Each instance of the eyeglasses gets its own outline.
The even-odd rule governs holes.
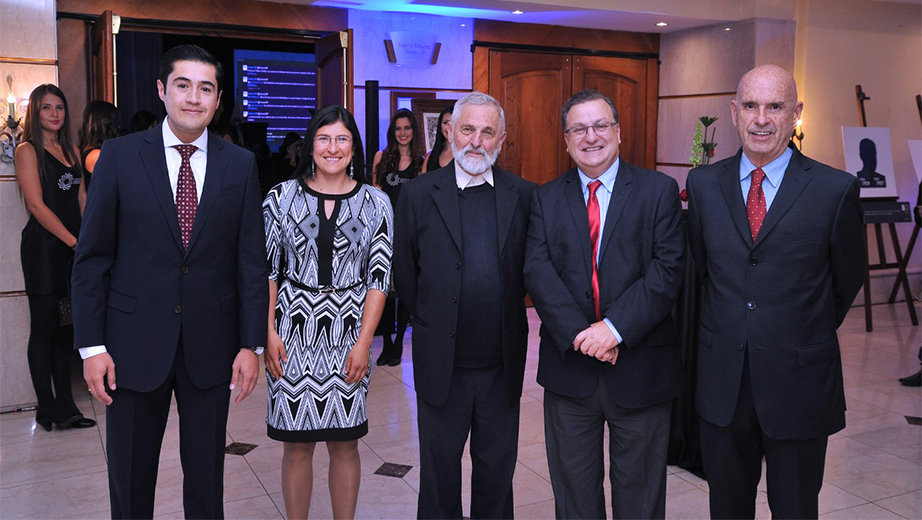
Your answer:
[[[314,143],[325,147],[330,145],[333,140],[338,145],[344,145],[352,142],[352,137],[341,135],[333,137],[322,135],[323,136],[314,137],[313,140]]]
[[[594,129],[595,133],[598,135],[606,135],[612,127],[617,125],[619,123],[613,122],[600,122],[589,126],[575,126],[565,130],[564,133],[567,135],[573,135],[579,137],[584,137],[590,128]]]

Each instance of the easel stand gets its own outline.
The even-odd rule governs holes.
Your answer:
[[[917,238],[919,231],[918,224],[913,233],[906,256],[902,255],[895,224],[894,222],[887,222],[890,234],[896,262],[888,262],[883,236],[882,223],[867,224],[868,228],[873,226],[878,252],[879,263],[872,264],[868,263],[864,287],[864,301],[867,332],[873,332],[873,324],[871,304],[870,275],[871,271],[897,268],[898,272],[890,297],[889,303],[894,303],[900,285],[902,285],[907,304],[912,325],[918,326],[918,319],[909,285],[906,268],[908,263],[909,254]]]
[[[870,274],[872,270],[897,269],[897,276],[889,300],[890,304],[894,303],[900,285],[902,285],[908,308],[912,325],[918,327],[918,320],[906,270],[910,254],[918,235],[919,225],[917,224],[912,236],[906,256],[902,254],[896,229],[895,222],[908,221],[900,215],[898,211],[880,216],[869,222],[869,215],[868,206],[871,200],[862,200],[862,204],[865,208],[865,221],[867,226],[873,226],[878,252],[878,263],[872,265],[868,258],[864,288],[864,298],[866,325],[867,332],[873,332],[873,322],[871,305]],[[872,99],[863,92],[861,85],[856,85],[856,95],[862,127],[868,127],[864,102]],[[882,227],[883,222],[888,225],[895,256],[897,262],[888,262],[884,243]],[[920,114],[922,114],[922,101],[917,100],[920,104]],[[866,234],[866,243],[869,249],[868,239]],[[896,204],[895,198],[889,200]]]

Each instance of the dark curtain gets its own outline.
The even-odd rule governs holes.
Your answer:
[[[154,114],[161,121],[165,115],[163,104],[159,98],[156,83],[158,76],[160,56],[163,52],[162,34],[144,32],[122,31],[117,36],[116,60],[117,66],[117,103],[121,119],[122,128],[127,129],[134,114],[140,110],[146,110]]]

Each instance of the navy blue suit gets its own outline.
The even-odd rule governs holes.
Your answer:
[[[716,164],[692,170],[688,178],[690,246],[704,291],[699,338],[696,404],[702,419],[702,446],[705,468],[711,487],[711,516],[752,517],[763,454],[768,460],[768,494],[773,516],[788,518],[817,516],[817,496],[821,485],[827,437],[845,427],[845,401],[841,360],[836,330],[842,323],[864,279],[866,260],[865,233],[858,178],[807,158],[792,146],[793,154],[776,195],[753,243],[740,181],[741,152]],[[797,463],[782,458],[786,452],[799,458]],[[738,452],[730,451],[733,444],[741,446]]]
[[[94,173],[94,186],[88,201],[73,271],[73,313],[75,318],[75,347],[104,345],[114,361],[118,388],[108,411],[110,485],[114,516],[145,516],[148,505],[138,506],[137,494],[147,494],[149,487],[151,511],[153,484],[156,480],[156,458],[167,415],[160,416],[159,405],[144,404],[149,396],[166,394],[166,410],[173,386],[188,383],[189,392],[175,392],[180,409],[182,455],[186,475],[186,495],[217,495],[217,512],[210,505],[199,513],[207,516],[220,516],[223,448],[232,364],[242,346],[263,346],[267,338],[267,268],[261,202],[254,156],[246,150],[209,135],[206,175],[188,248],[184,250],[165,158],[162,127],[105,142]],[[127,403],[139,399],[138,408],[158,407],[146,428],[120,428],[121,419],[112,420]],[[195,475],[199,463],[187,464],[201,453],[220,448],[220,452],[207,455],[221,460],[203,463],[202,475]],[[210,403],[195,396],[197,391],[213,392]],[[196,515],[186,496],[186,515]],[[154,442],[156,450],[152,455],[148,445]],[[210,418],[201,426],[197,421]]]

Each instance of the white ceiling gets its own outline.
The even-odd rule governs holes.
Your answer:
[[[271,0],[281,2],[352,9],[431,14],[458,17],[559,25],[576,27],[643,32],[665,32],[732,21],[747,18],[745,5],[749,5],[756,0],[702,0],[693,3],[677,0],[497,0]],[[655,25],[659,22],[666,22],[668,26],[660,27]],[[523,14],[512,14],[516,10],[521,10]]]

